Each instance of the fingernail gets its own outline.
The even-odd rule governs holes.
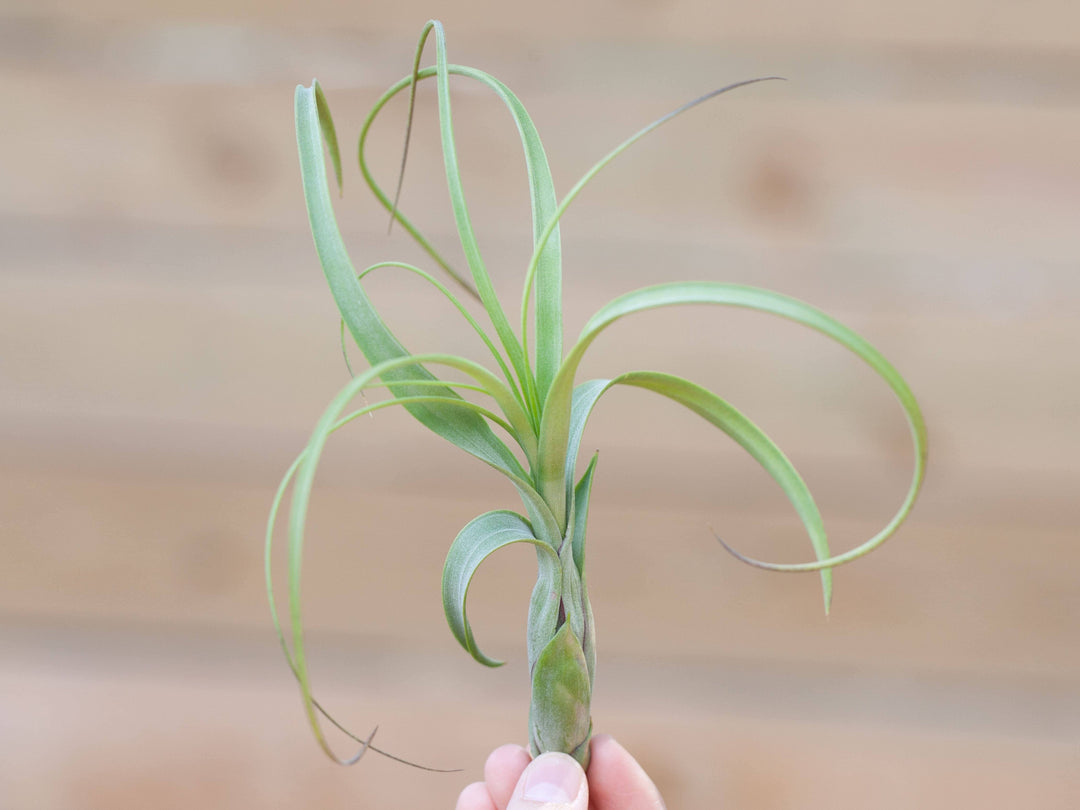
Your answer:
[[[570,756],[560,753],[548,753],[538,757],[525,769],[522,795],[522,799],[540,804],[547,803],[572,803],[581,793],[585,777],[584,773],[576,761]]]

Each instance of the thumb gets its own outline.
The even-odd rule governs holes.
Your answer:
[[[586,776],[578,762],[568,755],[561,753],[545,753],[534,759],[526,768],[517,782],[506,810],[536,810],[541,807],[547,810],[588,810],[588,790]]]

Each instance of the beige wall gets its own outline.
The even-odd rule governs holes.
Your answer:
[[[371,758],[352,770],[335,769],[315,748],[272,634],[261,583],[261,524],[278,478],[345,377],[337,345],[337,320],[308,236],[292,132],[292,87],[318,76],[348,145],[380,90],[406,71],[421,23],[435,12],[447,23],[451,59],[493,71],[521,95],[543,134],[560,192],[625,135],[692,96],[739,78],[779,72],[788,83],[756,86],[691,112],[621,158],[572,207],[563,231],[569,337],[601,303],[636,286],[685,277],[759,284],[810,300],[859,330],[899,366],[923,402],[931,432],[931,474],[912,520],[883,551],[838,572],[833,616],[823,618],[815,579],[745,569],[720,552],[708,527],[756,556],[802,560],[808,554],[799,523],[764,473],[698,420],[634,393],[612,395],[585,439],[601,452],[591,523],[590,578],[601,646],[594,721],[638,754],[675,808],[1072,808],[1080,805],[1080,374],[1080,240],[1080,5],[1059,2],[553,3],[531,13],[513,4],[164,2],[4,3],[0,12],[0,808],[448,807],[494,745],[523,737],[527,697],[521,636],[532,561],[512,551],[480,571],[470,603],[479,639],[510,664],[492,672],[471,663],[444,628],[438,586],[444,549],[462,524],[485,509],[517,506],[510,488],[398,414],[364,423],[329,454],[315,508],[305,580],[314,672],[327,704],[394,752],[466,773],[435,777]],[[910,473],[905,423],[883,385],[844,352],[795,327],[736,312],[651,313],[601,339],[585,371],[593,377],[643,366],[687,374],[735,403],[778,439],[815,490],[838,549],[872,535],[898,505]],[[515,302],[531,238],[523,171],[512,123],[494,98],[455,84],[455,120],[476,227],[500,291]],[[479,353],[446,306],[409,278],[372,278],[371,294],[410,347]],[[429,91],[423,94],[402,206],[456,257]],[[339,215],[357,264],[422,255],[385,222],[350,161]],[[399,155],[404,110],[394,106],[372,140],[379,176],[391,181]]]

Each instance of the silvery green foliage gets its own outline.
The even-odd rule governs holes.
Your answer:
[[[327,101],[318,83],[296,89],[296,128],[304,192],[316,251],[346,329],[371,365],[348,383],[325,410],[306,447],[287,472],[273,502],[266,537],[266,578],[273,616],[286,657],[298,681],[309,721],[325,753],[341,763],[324,736],[320,715],[345,732],[313,697],[305,652],[301,606],[301,566],[307,510],[319,458],[330,435],[362,414],[400,405],[423,425],[502,474],[519,493],[525,515],[502,509],[480,515],[464,527],[450,546],[443,573],[443,602],[449,627],[462,646],[481,664],[497,666],[477,645],[465,612],[469,583],[482,561],[511,543],[528,543],[537,550],[538,576],[529,606],[527,637],[532,694],[528,735],[533,752],[565,751],[587,764],[591,731],[590,703],[596,670],[595,628],[587,590],[585,563],[586,524],[596,455],[578,477],[578,453],[590,412],[603,393],[618,385],[648,389],[694,412],[742,446],[782,488],[805,526],[817,560],[798,564],[764,563],[730,551],[745,562],[775,571],[819,571],[827,611],[831,595],[831,568],[864,555],[885,541],[907,516],[922,485],[926,456],[926,427],[913,394],[893,366],[863,338],[808,304],[767,290],[712,281],[673,282],[636,290],[613,300],[592,316],[568,351],[563,351],[560,221],[567,208],[596,173],[643,136],[687,110],[722,93],[762,79],[737,83],[700,97],[647,126],[604,157],[559,201],[539,136],[521,102],[501,82],[480,70],[448,63],[442,26],[434,20],[425,26],[411,72],[381,96],[362,127],[358,153],[360,168],[372,192],[457,286],[479,301],[495,333],[491,337],[448,286],[420,268],[398,262],[380,262],[358,274],[350,261],[335,220],[323,149],[325,143],[340,187],[343,166]],[[798,322],[843,345],[878,373],[901,403],[913,438],[915,462],[911,485],[896,514],[878,534],[846,553],[831,555],[820,513],[803,479],[780,449],[751,420],[714,393],[686,379],[655,371],[633,371],[608,379],[577,381],[578,366],[594,338],[616,321],[647,309],[700,304],[749,309]],[[493,91],[512,114],[523,147],[532,204],[534,248],[525,275],[518,329],[513,327],[494,290],[477,245],[461,183],[452,124],[449,75],[475,80]],[[365,143],[372,123],[389,100],[407,89],[410,94],[410,127],[417,83],[435,78],[442,147],[450,200],[469,273],[460,276],[374,180],[365,160]],[[386,267],[420,275],[464,317],[490,351],[496,371],[458,355],[409,353],[381,319],[362,285],[367,274]],[[270,562],[275,517],[291,486],[288,532],[288,592],[290,645],[277,615]],[[390,396],[349,412],[350,404],[365,391],[387,388]],[[429,34],[435,33],[436,66],[420,69],[421,54]],[[439,374],[448,368],[470,378],[469,384],[444,380]],[[527,345],[529,314],[534,318],[535,347]],[[373,746],[369,735],[352,762]],[[512,439],[515,453],[491,426]]]

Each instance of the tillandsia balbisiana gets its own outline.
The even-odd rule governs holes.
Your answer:
[[[924,420],[911,390],[891,364],[864,339],[815,307],[772,291],[714,281],[671,282],[636,290],[612,300],[591,317],[567,352],[563,351],[560,220],[575,197],[602,168],[643,136],[682,113],[722,93],[765,79],[742,81],[708,93],[646,126],[600,160],[559,201],[538,133],[520,101],[502,82],[480,70],[447,62],[443,26],[432,20],[423,29],[411,73],[388,89],[370,111],[359,136],[358,165],[373,194],[460,290],[478,299],[494,330],[494,340],[448,286],[418,267],[399,262],[381,262],[356,273],[335,221],[324,155],[324,142],[340,188],[342,167],[337,138],[325,96],[318,82],[295,90],[295,117],[303,187],[316,251],[342,318],[342,342],[346,328],[370,364],[345,386],[322,415],[307,446],[287,471],[272,505],[266,536],[266,576],[273,616],[283,648],[300,687],[307,716],[321,748],[339,763],[323,732],[319,715],[345,731],[313,698],[302,631],[300,577],[306,515],[317,465],[330,434],[364,414],[399,405],[427,428],[506,476],[520,495],[526,515],[504,510],[483,513],[466,525],[452,542],[445,562],[442,590],[446,618],[456,639],[480,664],[499,665],[478,648],[466,615],[466,597],[473,574],[490,554],[515,542],[534,545],[539,571],[527,614],[527,652],[532,689],[527,736],[533,753],[562,750],[587,765],[592,727],[590,704],[596,668],[596,637],[587,588],[585,545],[590,492],[597,456],[577,475],[578,450],[589,414],[602,394],[617,385],[645,388],[688,408],[731,437],[767,471],[784,491],[806,528],[817,560],[793,565],[752,560],[724,545],[736,557],[758,567],[780,571],[819,571],[827,612],[831,596],[831,568],[869,553],[892,535],[911,510],[923,481],[927,441]],[[779,316],[816,330],[847,348],[877,372],[899,400],[910,427],[915,461],[911,485],[897,512],[878,534],[843,554],[830,554],[821,515],[804,481],[782,451],[751,420],[714,393],[683,378],[655,371],[630,371],[609,379],[575,380],[584,353],[601,332],[621,318],[652,308],[702,304],[743,308]],[[463,192],[452,125],[449,77],[453,75],[477,82],[493,91],[513,116],[524,151],[533,215],[533,252],[526,270],[517,332],[497,297],[477,244]],[[389,100],[409,90],[407,149],[418,82],[435,78],[442,150],[451,204],[470,278],[458,274],[374,180],[364,157],[370,126]],[[385,267],[404,270],[422,277],[455,307],[490,350],[497,372],[468,359],[448,354],[412,354],[400,343],[375,310],[361,283],[368,274]],[[291,484],[292,491],[288,525],[288,595],[291,647],[287,641],[274,606],[270,554],[277,511]],[[349,412],[350,404],[369,389],[388,388],[389,396]],[[428,35],[435,34],[435,66],[419,68]],[[471,380],[468,384],[443,379],[433,368],[455,370]],[[352,736],[363,744],[352,763],[369,748],[385,754],[367,739]],[[535,346],[528,346],[529,315],[533,316]],[[517,446],[516,454],[493,427]]]

